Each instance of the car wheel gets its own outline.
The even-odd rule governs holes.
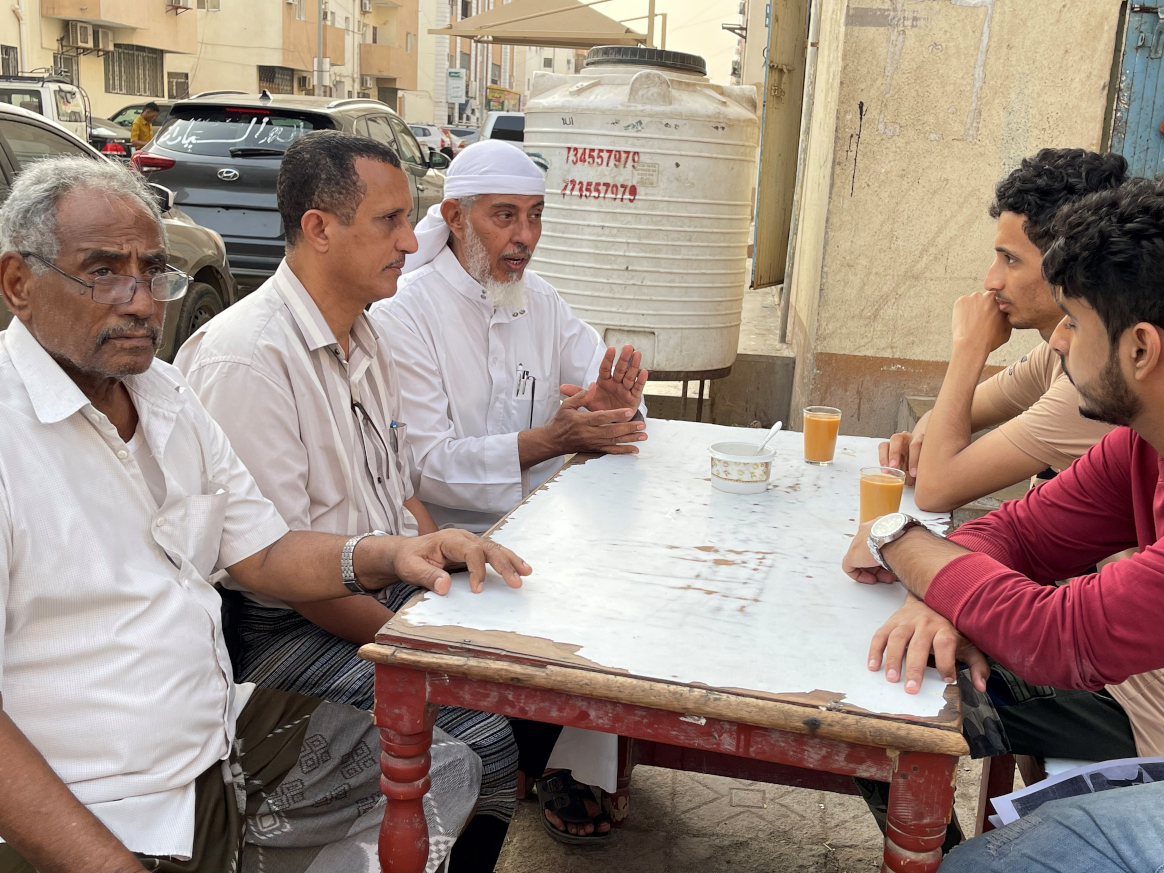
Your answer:
[[[180,348],[191,335],[215,316],[224,310],[225,306],[219,294],[211,285],[199,282],[192,282],[185,296],[179,318],[178,328],[175,337],[175,349]]]

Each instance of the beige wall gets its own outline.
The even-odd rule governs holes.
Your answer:
[[[995,183],[1025,155],[1047,146],[1099,147],[1120,2],[1113,0],[862,0],[823,0],[817,85],[793,281],[790,338],[799,356],[794,407],[820,402],[844,408],[846,433],[886,434],[892,429],[901,394],[936,392],[948,356],[950,310],[955,297],[979,289],[991,260],[994,227],[986,212]],[[1036,334],[1017,334],[991,361],[996,366],[1019,356],[1039,341]]]
[[[279,66],[283,64],[282,24],[284,3],[253,3],[244,10],[236,4],[222,2],[220,11],[209,12],[201,10],[186,15],[197,15],[199,48],[196,54],[168,56],[166,60],[168,70],[189,73],[191,94],[212,90],[238,89],[254,92],[258,89],[258,65]]]

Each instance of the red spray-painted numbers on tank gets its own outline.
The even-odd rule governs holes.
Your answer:
[[[617,168],[628,167],[632,168],[636,166],[640,157],[640,153],[626,150],[595,148],[582,148],[566,146],[566,163],[575,165],[582,164],[593,166],[613,167]]]
[[[585,181],[570,179],[564,181],[561,193],[563,197],[575,196],[581,199],[589,199],[610,200],[633,203],[637,197],[637,187],[633,184],[629,185],[609,182]]]

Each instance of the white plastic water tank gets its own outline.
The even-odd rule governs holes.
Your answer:
[[[540,154],[549,165],[542,235],[530,266],[556,287],[578,315],[594,326],[609,345],[634,344],[654,375],[713,377],[733,365],[738,345],[757,158],[758,124],[755,88],[710,84],[701,56],[650,48],[611,46],[592,49],[583,68],[575,75],[535,72],[525,119],[525,151]]]

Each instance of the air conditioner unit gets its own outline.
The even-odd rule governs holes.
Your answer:
[[[76,48],[93,49],[93,40],[92,27],[88,23],[77,21],[69,21],[68,26],[65,46],[72,48]]]
[[[94,30],[95,42],[95,47],[98,51],[107,52],[112,52],[114,48],[113,34],[111,29],[97,28]]]
[[[194,8],[194,0],[166,0],[168,8],[179,9],[190,9]]]
[[[372,10],[372,4],[371,0],[361,0],[361,8],[362,12],[366,13],[370,13]]]
[[[370,89],[376,86],[374,77],[365,75],[361,79],[361,87],[365,89]]]

